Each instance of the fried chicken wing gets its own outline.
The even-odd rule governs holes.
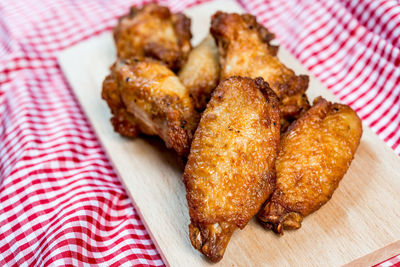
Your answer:
[[[233,77],[221,82],[214,91],[197,128],[183,176],[184,181],[187,191],[187,197],[191,222],[189,226],[189,235],[193,246],[214,262],[218,261],[222,258],[231,236],[235,229],[244,228],[250,219],[255,215],[274,189],[275,179],[275,161],[280,138],[279,109],[277,97],[262,78],[254,79],[239,77]]]
[[[186,89],[181,83],[176,75],[162,63],[150,59],[132,60],[120,60],[112,66],[111,73],[104,81],[102,95],[109,105],[114,116],[111,120],[114,126],[115,131],[119,132],[124,135],[135,136],[140,132],[149,135],[157,135],[161,137],[168,148],[173,148],[180,155],[187,155],[189,151],[192,138],[200,116],[195,112],[192,101]]]
[[[261,77],[267,81],[280,100],[281,118],[281,130],[285,130],[290,123],[301,115],[301,113],[309,108],[309,104],[305,92],[308,87],[309,77],[305,75],[296,76],[294,72],[283,64],[276,55],[277,51],[276,47],[270,46],[269,41],[274,37],[264,27],[257,23],[256,18],[248,14],[242,15],[231,13],[217,12],[212,18],[211,32],[218,44],[221,64],[221,79],[236,75],[254,78]]]
[[[218,50],[215,41],[211,35],[208,35],[201,43],[190,52],[186,63],[179,72],[179,78],[188,90],[190,95],[193,99],[197,110],[201,112],[204,110],[211,96],[212,91],[217,87],[219,79],[220,69]]]
[[[160,6],[156,4],[148,4],[139,9],[132,7],[129,14],[121,18],[118,24],[114,29],[114,39],[116,44],[118,57],[124,59],[137,56],[145,56],[154,58],[162,61],[170,68],[177,71],[184,63],[191,48],[190,39],[191,39],[190,24],[190,19],[180,13],[176,14],[172,14],[167,7]]]
[[[264,226],[278,233],[283,233],[283,229],[294,229],[301,228],[302,218],[317,210],[329,200],[346,172],[353,158],[362,134],[362,125],[358,116],[349,106],[340,104],[333,104],[320,97],[314,101],[314,106],[306,113],[291,125],[288,130],[281,138],[280,151],[276,161],[277,183],[276,188],[270,200],[260,212],[258,216]]]
[[[118,89],[118,84],[116,79],[115,70],[115,63],[111,68],[111,73],[107,76],[103,82],[102,91],[102,97],[107,103],[113,115],[110,121],[113,126],[115,131],[126,137],[136,137],[139,133],[136,124],[136,120],[134,116],[128,112],[120,96],[120,93]]]

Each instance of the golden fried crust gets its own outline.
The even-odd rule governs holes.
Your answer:
[[[126,113],[130,123],[129,126],[135,129],[136,133],[140,132],[149,135],[158,135],[163,139],[167,147],[175,149],[179,155],[188,155],[191,141],[200,116],[195,111],[192,102],[186,89],[180,82],[177,76],[164,65],[156,61],[148,59],[119,60],[112,68],[112,73],[106,79],[103,85],[108,88],[103,90],[103,96],[114,111],[118,106],[118,111],[122,110]],[[114,84],[115,88],[110,94],[109,84]],[[118,131],[119,127],[114,129]]]
[[[220,72],[220,68],[218,50],[215,41],[211,35],[208,35],[201,43],[190,52],[186,64],[183,66],[178,75],[183,84],[188,90],[195,104],[196,109],[200,112],[204,110],[211,96],[211,94],[218,84]]]
[[[283,229],[294,229],[301,228],[302,218],[317,210],[329,200],[349,167],[360,141],[362,133],[362,125],[358,116],[349,106],[340,104],[333,104],[320,97],[314,101],[314,106],[304,115],[292,124],[286,133],[282,136],[279,155],[276,162],[277,182],[276,188],[269,202],[260,212],[258,217],[267,228],[271,228],[278,233],[282,233]]]
[[[308,76],[304,75],[296,76],[294,72],[283,64],[276,56],[277,49],[271,46],[269,43],[273,36],[265,28],[258,24],[255,18],[248,14],[243,15],[218,12],[212,16],[211,32],[217,42],[219,48],[221,67],[221,79],[236,75],[254,78],[261,77],[268,82],[273,91],[276,93],[280,100],[281,117],[282,123],[281,130],[285,130],[290,123],[310,107],[305,93],[309,81]]]
[[[184,63],[191,48],[190,39],[191,39],[190,24],[190,19],[180,13],[176,14],[172,14],[167,7],[160,6],[156,4],[148,4],[139,9],[132,7],[130,13],[120,19],[118,24],[114,29],[114,39],[116,43],[118,58],[127,58],[141,56],[151,57],[162,61],[170,68],[177,71]]]
[[[274,166],[280,137],[279,110],[277,97],[262,78],[254,79],[239,77],[232,77],[222,82],[215,89],[197,128],[183,176],[187,191],[187,197],[191,222],[189,228],[192,245],[213,261],[219,261],[222,257],[231,235],[236,228],[243,228],[256,213],[274,189],[275,179],[275,173]]]
[[[126,108],[122,101],[118,90],[117,83],[114,73],[109,74],[103,82],[102,91],[102,97],[107,103],[113,115],[110,121],[111,121],[115,131],[119,133],[124,136],[131,137],[135,137],[139,134],[134,116],[127,112]]]

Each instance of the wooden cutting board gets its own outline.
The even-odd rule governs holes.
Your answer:
[[[255,220],[251,221],[245,229],[234,234],[222,261],[214,266],[286,266],[336,266],[345,264],[363,256],[362,265],[377,263],[400,252],[400,221],[400,158],[364,124],[364,133],[353,163],[330,201],[318,211],[305,219],[302,228],[296,231],[286,231],[284,236],[280,237],[260,227]],[[59,54],[59,62],[82,107],[119,175],[165,262],[172,266],[206,266],[211,265],[191,246],[188,236],[189,219],[184,186],[181,180],[183,167],[178,164],[173,153],[165,149],[161,141],[156,138],[143,138],[131,139],[123,138],[114,132],[109,122],[110,114],[108,107],[100,96],[102,82],[115,58],[115,51],[110,31],[71,47]],[[185,12],[192,18],[193,41],[195,45],[208,33],[210,16],[218,10],[242,12],[241,7],[234,2],[221,0],[196,6]],[[284,62],[298,73],[309,74],[311,79],[308,95],[311,100],[319,94],[333,101],[335,97],[286,51],[281,47],[279,55]],[[391,244],[391,251],[383,249],[384,253],[376,252],[368,256],[364,256]],[[354,261],[355,266],[361,262]]]

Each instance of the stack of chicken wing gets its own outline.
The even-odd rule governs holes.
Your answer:
[[[183,179],[186,189],[190,217],[189,236],[193,246],[214,262],[221,260],[234,230],[244,228],[254,215],[264,227],[280,234],[286,229],[299,229],[304,217],[317,210],[329,200],[350,165],[361,138],[362,126],[359,117],[349,106],[330,102],[320,97],[316,98],[311,108],[306,95],[309,80],[307,75],[297,75],[277,58],[278,47],[270,43],[275,36],[258,23],[253,15],[218,12],[212,16],[210,33],[195,49],[191,47],[190,19],[182,14],[172,14],[168,8],[149,3],[140,9],[132,8],[129,14],[121,18],[114,30],[114,37],[118,59],[111,67],[111,71],[103,83],[102,97],[109,105],[112,115],[111,122],[116,132],[129,137],[135,137],[141,134],[158,136],[181,157],[187,159]]]

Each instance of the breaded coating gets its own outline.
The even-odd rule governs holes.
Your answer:
[[[205,109],[208,102],[211,96],[212,91],[215,89],[219,82],[220,68],[218,50],[215,41],[211,35],[208,35],[201,43],[190,52],[186,64],[183,66],[178,75],[180,79],[189,92],[194,101],[196,109],[201,112]]]
[[[130,60],[119,60],[111,67],[111,73],[104,82],[102,95],[109,105],[114,116],[111,120],[114,126],[114,129],[124,135],[131,136],[135,136],[139,133],[143,133],[147,135],[157,135],[161,137],[168,148],[172,148],[180,155],[188,155],[191,142],[199,119],[199,115],[194,109],[192,101],[187,90],[181,83],[176,75],[163,64],[151,59],[132,59]]]
[[[118,24],[114,29],[114,38],[117,50],[118,58],[127,59],[131,57],[141,57],[145,56],[154,58],[163,62],[170,68],[177,71],[184,63],[191,48],[190,40],[191,36],[190,26],[191,22],[185,15],[180,13],[176,14],[171,14],[170,10],[166,7],[160,6],[156,4],[148,4],[139,9],[132,7],[129,14],[121,18]]]
[[[276,55],[277,49],[268,43],[274,37],[264,27],[257,23],[256,18],[248,14],[241,15],[233,13],[216,12],[212,18],[211,32],[217,42],[219,48],[221,67],[221,79],[236,75],[254,78],[261,77],[266,81],[277,95],[280,100],[281,118],[281,131],[286,130],[290,123],[301,115],[305,111],[310,107],[305,92],[308,87],[309,78],[305,75],[296,76],[294,72],[283,64]]]
[[[125,106],[121,99],[119,90],[114,69],[115,69],[115,63],[110,69],[111,73],[107,76],[103,82],[102,91],[102,97],[107,103],[110,108],[113,115],[110,121],[113,126],[115,131],[126,137],[136,137],[139,133],[136,124],[136,120],[134,116],[127,111]]]
[[[277,183],[276,188],[270,200],[260,212],[258,217],[265,227],[282,234],[284,229],[296,229],[301,227],[301,222],[304,217],[317,210],[329,200],[349,167],[360,141],[362,133],[362,125],[358,116],[349,106],[335,103],[333,104],[320,97],[314,101],[314,106],[300,118],[291,125],[286,133],[282,136],[279,155],[276,161]]]
[[[213,93],[211,99],[203,113],[194,138],[183,177],[187,192],[187,197],[191,222],[189,226],[189,235],[193,246],[204,254],[212,261],[217,262],[222,258],[233,231],[238,228],[244,228],[250,219],[255,215],[272,192],[275,184],[275,162],[280,138],[279,109],[277,97],[262,78],[254,79],[239,77],[232,77],[220,83]]]

